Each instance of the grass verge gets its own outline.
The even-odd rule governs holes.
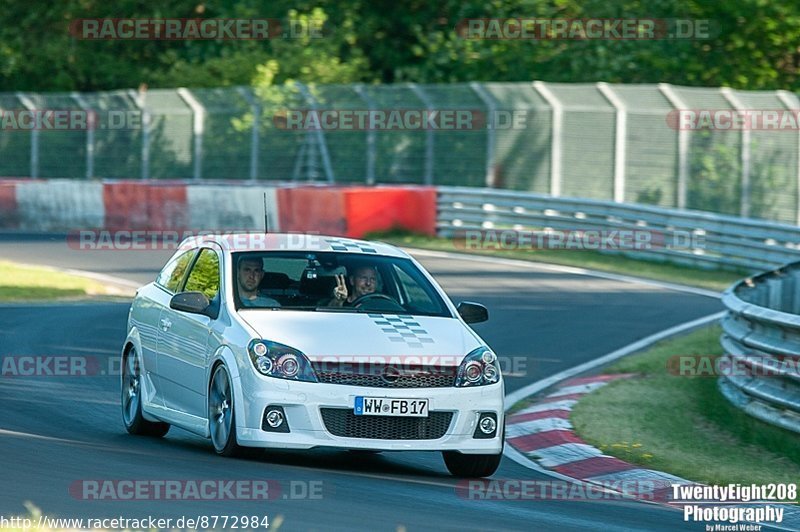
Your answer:
[[[455,247],[451,239],[413,234],[395,231],[366,235],[367,239],[379,240],[399,246],[452,252],[456,252],[555,264],[578,267],[698,287],[717,291],[721,291],[750,273],[743,270],[739,272],[708,270],[668,263],[645,261],[629,258],[619,254],[604,254],[594,251],[552,250],[467,250]]]
[[[707,484],[750,483],[760,484],[797,482],[800,477],[800,435],[764,423],[748,416],[728,403],[717,389],[717,378],[673,376],[666,369],[668,358],[675,355],[720,355],[722,351],[718,340],[721,329],[716,325],[703,328],[680,338],[662,341],[644,353],[623,359],[605,369],[605,373],[638,373],[638,377],[615,381],[582,399],[572,412],[571,419],[576,431],[584,440],[608,454],[639,465]]]
[[[91,279],[69,274],[50,268],[38,266],[21,265],[0,260],[0,302],[34,301],[47,300],[72,299],[101,296],[113,296],[120,295],[118,291]]]

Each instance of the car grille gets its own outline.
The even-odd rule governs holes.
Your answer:
[[[428,418],[414,417],[376,416],[356,416],[351,409],[327,408],[321,408],[322,417],[327,430],[335,436],[366,439],[405,440],[432,440],[441,438],[445,435],[453,417],[453,412],[430,412]]]
[[[324,383],[369,387],[392,388],[430,388],[453,387],[458,368],[454,367],[422,366],[400,367],[384,364],[356,364],[350,365],[346,363],[336,364],[324,362],[313,362],[312,365],[319,382]]]

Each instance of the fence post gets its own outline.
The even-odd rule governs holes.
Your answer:
[[[323,167],[326,174],[326,178],[329,183],[334,183],[335,179],[324,135],[322,129],[320,128],[314,132],[318,142],[323,164]],[[295,84],[303,95],[313,111],[317,112],[317,104],[316,100],[306,86],[299,82],[295,82]]]
[[[430,128],[426,128],[426,147],[424,184],[429,185],[433,185],[433,175],[435,142],[434,131]],[[420,87],[413,83],[408,83],[409,87],[414,93],[423,103],[429,113],[433,113],[435,109],[432,102]]]
[[[39,172],[39,128],[32,128],[31,131],[30,166],[30,178],[38,178]],[[28,111],[35,111],[36,107],[32,100],[23,93],[19,92],[15,94]]]
[[[198,180],[202,178],[203,141],[204,129],[204,120],[205,110],[200,102],[191,93],[187,88],[177,88],[177,95],[189,106],[192,112],[193,120],[194,159],[194,166],[193,179]]]
[[[796,201],[795,212],[796,216],[795,223],[800,226],[800,134],[798,134],[798,141],[796,149],[796,162],[797,166],[796,185]],[[797,111],[800,107],[796,98],[792,101],[792,95],[787,91],[783,90],[779,90],[775,92],[777,96],[786,107],[787,109]],[[798,297],[798,302],[800,302],[800,297]]]
[[[141,155],[141,180],[149,180],[150,152],[150,133],[149,129],[151,120],[150,114],[147,110],[145,103],[145,91],[136,91],[130,88],[128,95],[140,111],[141,115],[142,140]]]
[[[627,122],[627,112],[623,101],[616,95],[608,84],[604,82],[597,82],[597,88],[601,93],[616,110],[615,121],[615,136],[614,171],[613,198],[615,202],[621,203],[625,201],[626,177]]]
[[[253,124],[251,130],[250,170],[249,173],[249,179],[256,182],[258,174],[258,160],[260,133],[259,132],[259,125],[261,118],[261,108],[258,102],[249,91],[244,87],[238,87],[238,92],[247,100],[251,107],[251,111],[253,115]]]
[[[680,117],[678,117],[678,172],[677,195],[677,207],[684,210],[687,206],[689,168],[689,155],[690,131],[680,127]],[[657,86],[661,92],[673,107],[679,111],[689,109],[681,98],[676,94],[671,85],[665,83],[661,83]]]
[[[95,140],[96,116],[93,115],[91,108],[81,94],[77,92],[72,92],[71,96],[82,110],[87,112],[86,152],[86,178],[90,179],[94,177],[94,152]]]
[[[561,195],[562,173],[562,146],[563,124],[563,105],[543,82],[539,81],[533,81],[533,87],[552,108],[551,167],[550,190],[550,195],[557,197]]]
[[[750,217],[751,179],[751,132],[749,127],[743,127],[741,131],[741,145],[740,158],[742,167],[741,182],[740,216],[745,217]],[[742,111],[747,109],[729,87],[723,87],[719,89],[723,96],[736,111]]]
[[[375,179],[376,145],[376,132],[374,128],[367,127],[366,144],[367,150],[366,173],[365,179],[368,185],[375,185]],[[366,92],[362,84],[358,84],[354,86],[354,90],[365,103],[369,111],[375,110],[376,106],[374,101]]]
[[[485,182],[487,188],[495,188],[497,178],[495,170],[496,166],[496,136],[495,121],[497,118],[497,106],[495,100],[485,88],[479,82],[470,82],[469,86],[481,100],[486,107],[488,116],[485,121],[487,134],[486,157],[486,169]]]

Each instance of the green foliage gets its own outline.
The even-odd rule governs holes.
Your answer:
[[[795,1],[743,0],[735,2],[702,2],[698,0],[488,0],[462,0],[389,2],[360,0],[274,1],[241,0],[206,4],[201,0],[120,0],[112,4],[95,0],[65,0],[61,2],[32,4],[21,0],[7,0],[0,12],[0,90],[99,90],[137,87],[143,84],[154,87],[284,84],[293,80],[318,83],[391,82],[525,81],[535,79],[558,82],[604,81],[630,83],[666,82],[698,86],[728,86],[745,89],[790,89],[798,87],[800,9]],[[269,40],[209,41],[82,41],[69,33],[69,24],[76,19],[100,17],[161,18],[272,18],[284,21],[326,20],[325,38],[278,38]],[[709,39],[661,40],[474,40],[462,38],[455,29],[460,20],[481,17],[708,19],[714,31]]]
[[[204,249],[201,253],[194,265],[185,285],[184,291],[199,291],[205,294],[209,299],[213,299],[217,294],[219,290],[220,277],[219,260],[216,253],[210,250]]]
[[[693,137],[691,164],[687,203],[687,208],[711,211],[726,214],[737,215],[740,210],[741,184],[741,171],[739,160],[738,136],[734,134],[700,131]]]
[[[691,151],[691,161],[687,203],[688,208],[739,216],[741,208],[742,185],[741,178],[742,174],[740,149],[741,137],[738,132],[728,133],[705,131],[698,131],[694,135]],[[752,162],[750,171],[749,200],[750,216],[767,219],[775,219],[779,216],[776,207],[777,199],[791,189],[789,170],[783,162],[786,156],[780,149],[764,147],[758,140],[753,140],[750,147]]]

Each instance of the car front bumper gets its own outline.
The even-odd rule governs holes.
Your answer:
[[[502,451],[503,403],[503,381],[493,385],[476,387],[418,388],[380,388],[290,381],[245,374],[234,385],[242,393],[238,399],[237,418],[237,438],[241,445],[256,447],[294,449],[308,449],[316,447],[395,451],[438,451],[451,450],[469,454],[498,454]],[[327,428],[320,410],[330,408],[353,412],[356,396],[395,398],[428,399],[430,416],[440,412],[452,412],[452,418],[443,436],[435,439],[379,439],[335,435]],[[266,406],[279,406],[283,408],[291,432],[286,433],[265,431],[261,427]],[[474,437],[480,413],[493,412],[497,415],[498,427],[494,437],[483,439]],[[384,423],[410,419],[400,417],[387,419],[381,415]]]

